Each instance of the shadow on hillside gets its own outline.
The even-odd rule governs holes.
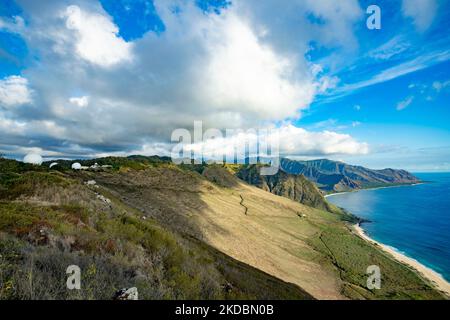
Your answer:
[[[109,190],[119,199],[128,205],[142,212],[143,216],[153,218],[170,230],[202,240],[204,239],[204,235],[198,223],[197,219],[208,206],[201,198],[202,193],[217,192],[215,188],[196,172],[183,171],[171,168],[154,168],[146,170],[132,171],[124,173],[99,173],[94,176],[98,183]],[[205,215],[201,215],[203,219],[219,233],[227,234],[228,232]]]
[[[210,165],[203,170],[202,175],[208,180],[221,187],[229,188],[238,187],[239,185],[239,179],[234,175],[227,170],[227,169],[220,165]]]

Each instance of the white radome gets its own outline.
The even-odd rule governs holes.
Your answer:
[[[81,170],[81,166],[82,167],[80,163],[73,163],[71,167],[72,169],[77,170]]]
[[[55,166],[59,164],[56,162],[54,162],[50,164],[49,167],[50,168],[54,167]]]
[[[38,154],[37,154],[32,153],[28,154],[24,157],[23,162],[26,163],[38,165],[41,165],[43,161],[43,157]]]

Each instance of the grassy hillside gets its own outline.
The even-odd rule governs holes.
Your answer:
[[[0,159],[0,201],[0,298],[68,298],[109,299],[118,288],[137,286],[142,299],[204,299],[241,298],[308,299],[312,297],[324,299],[438,299],[444,297],[413,271],[395,261],[377,248],[356,236],[343,220],[350,218],[346,215],[318,210],[247,184],[232,175],[238,168],[214,166],[178,167],[166,162],[139,162],[139,169],[129,158],[112,170],[102,171],[74,171],[63,169],[59,171],[29,167],[5,172]],[[70,264],[77,264],[82,268],[84,289],[80,291],[65,290],[65,268]],[[365,289],[367,265],[380,265],[382,272],[382,289],[372,291]],[[96,185],[84,184],[95,179]]]
[[[0,184],[1,188],[0,199],[0,299],[111,299],[117,289],[136,286],[141,299],[311,299],[310,295],[295,285],[287,283],[228,256],[208,245],[192,237],[185,237],[163,228],[156,220],[142,216],[142,212],[123,203],[104,188],[85,185],[83,173],[68,174],[55,171],[44,172],[42,167],[19,168],[10,161],[0,160]],[[82,290],[66,290],[66,268],[74,263],[82,268]],[[4,172],[5,167],[10,168],[11,172]]]
[[[273,194],[247,184],[227,173],[231,169],[218,166],[205,167],[198,171],[186,170],[175,167],[162,166],[142,171],[129,171],[118,174],[103,173],[96,176],[97,181],[128,204],[138,209],[145,214],[154,218],[167,228],[177,233],[191,236],[209,244],[226,254],[286,281],[297,284],[317,298],[341,299],[348,298],[380,299],[397,298],[443,298],[428,283],[406,267],[396,262],[378,249],[367,243],[354,234],[343,221],[352,218],[346,215],[321,211]],[[379,263],[382,268],[387,266],[383,272],[384,285],[381,290],[369,291],[364,288],[367,277],[365,273],[368,266]]]

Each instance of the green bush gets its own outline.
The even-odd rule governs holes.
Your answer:
[[[0,185],[4,191],[0,195],[0,199],[7,199],[12,200],[22,196],[31,196],[38,190],[52,186],[60,186],[65,187],[73,183],[73,180],[64,177],[58,173],[36,172],[30,171],[22,174],[8,173],[4,173],[0,174]]]

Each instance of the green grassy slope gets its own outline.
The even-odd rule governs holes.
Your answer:
[[[440,299],[445,297],[432,288],[427,280],[422,279],[416,272],[401,264],[375,246],[356,236],[347,228],[342,226],[332,225],[333,226],[320,227],[320,232],[310,239],[310,244],[319,251],[323,253],[328,261],[333,264],[342,283],[342,293],[350,299]],[[367,289],[367,275],[365,272],[370,265],[376,265],[381,269],[381,290],[371,290]]]

